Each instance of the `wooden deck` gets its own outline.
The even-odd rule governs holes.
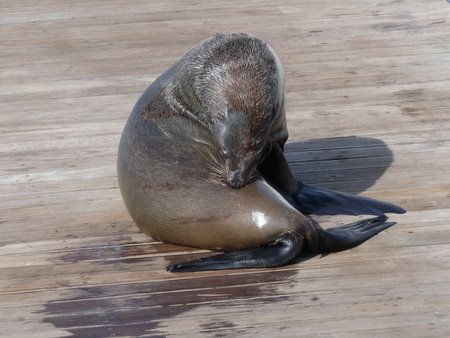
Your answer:
[[[230,1],[68,0],[24,1],[0,1],[0,337],[207,336],[360,337],[449,337],[450,330],[450,6],[445,0],[303,1]],[[123,206],[116,178],[116,153],[120,134],[130,111],[141,92],[189,48],[216,31],[249,31],[270,42],[285,66],[288,124],[291,136],[287,152],[295,172],[306,181],[394,202],[408,209],[407,214],[390,216],[399,224],[355,249],[323,257],[317,256],[298,264],[276,269],[174,274],[164,271],[168,263],[194,257],[201,251],[157,243],[140,233]],[[321,219],[327,227],[346,220],[339,217]]]

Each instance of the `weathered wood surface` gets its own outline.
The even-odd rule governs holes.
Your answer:
[[[0,1],[0,337],[113,336],[217,336],[447,337],[450,333],[450,8],[446,0],[398,1],[139,1],[66,0],[23,1]],[[169,262],[190,258],[203,251],[156,243],[139,232],[124,208],[117,185],[115,163],[119,136],[132,106],[146,86],[191,47],[216,31],[249,31],[269,41],[285,65],[288,121],[291,137],[287,152],[295,172],[306,181],[392,201],[408,209],[408,214],[391,216],[399,224],[354,250],[322,257],[315,257],[293,266],[267,270],[247,270],[173,275],[164,270]],[[325,225],[340,223],[344,218],[323,219]]]

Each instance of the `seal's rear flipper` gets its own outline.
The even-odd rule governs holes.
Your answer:
[[[360,215],[364,214],[371,215],[381,215],[385,213],[396,213],[398,214],[405,213],[404,209],[396,205],[389,203],[369,198],[336,191],[324,188],[320,188],[305,184],[299,182],[295,193],[287,199],[303,214],[330,215],[344,214],[349,215]]]
[[[234,251],[226,252],[225,253],[177,264],[174,264],[167,267],[167,270],[171,272],[187,272],[212,270],[251,268],[259,268],[279,266],[288,264],[293,260],[298,257],[303,247],[303,242],[301,237],[297,234],[293,232],[289,232],[281,235],[265,246]]]
[[[317,223],[313,221],[315,227],[318,233],[318,246],[315,251],[322,253],[327,253],[343,251],[358,246],[380,232],[396,224],[395,222],[385,222],[389,218],[384,215],[351,223],[340,227],[325,229],[327,230],[322,229]]]

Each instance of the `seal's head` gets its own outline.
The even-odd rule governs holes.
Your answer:
[[[220,180],[233,188],[240,188],[251,182],[256,176],[256,169],[263,156],[264,152],[266,134],[268,134],[270,124],[262,121],[254,121],[247,113],[239,111],[232,111],[222,120],[217,121],[211,128],[217,163]]]
[[[275,53],[263,40],[245,33],[229,33],[225,34],[217,34],[189,52],[183,57],[183,61],[177,69],[177,80],[169,83],[171,101],[173,106],[184,115],[207,129],[210,133],[212,142],[206,152],[211,161],[211,173],[222,182],[234,188],[240,188],[251,182],[256,174],[256,168],[264,153],[264,148],[268,143],[268,137],[277,115],[280,115],[283,89],[282,67]]]

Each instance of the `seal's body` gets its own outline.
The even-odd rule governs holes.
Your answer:
[[[285,142],[287,134],[282,102],[283,95],[280,65],[275,55],[264,42],[253,37],[220,35],[192,50],[162,76],[143,94],[132,113],[121,140],[118,169],[121,188],[127,206],[136,223],[154,239],[184,245],[212,249],[232,249],[264,245],[282,232],[295,227],[292,218],[299,217],[307,219],[295,210],[272,188],[257,176],[255,169],[265,146],[275,141]],[[246,185],[252,179],[256,180],[255,184]],[[245,187],[233,190],[232,185]]]
[[[343,250],[359,244],[391,225],[384,216],[369,219],[332,232],[323,230],[314,222],[300,212],[308,213],[332,205],[330,214],[337,213],[348,200],[354,207],[350,213],[356,214],[366,211],[377,215],[387,211],[402,212],[401,208],[386,203],[308,186],[297,181],[292,175],[282,152],[288,134],[285,121],[282,67],[274,52],[264,41],[244,33],[216,35],[192,49],[177,63],[156,80],[144,93],[136,104],[124,130],[120,144],[118,160],[118,175],[121,191],[126,205],[135,222],[154,239],[175,244],[224,251],[237,250],[210,258],[171,266],[170,271],[187,271],[230,268],[271,266],[287,264],[300,253],[305,244],[315,252]],[[339,237],[334,233],[340,230]]]
[[[225,250],[263,245],[280,233],[295,227],[292,219],[300,217],[307,219],[296,210],[276,191],[260,178],[251,183],[237,190],[221,182],[216,171],[211,171],[210,162],[206,154],[210,146],[207,142],[212,142],[211,137],[204,128],[182,116],[173,116],[168,119],[159,118],[157,123],[147,120],[140,114],[136,114],[127,124],[120,148],[120,159],[118,169],[121,190],[127,207],[136,223],[149,235],[156,240],[182,245],[210,249]]]

